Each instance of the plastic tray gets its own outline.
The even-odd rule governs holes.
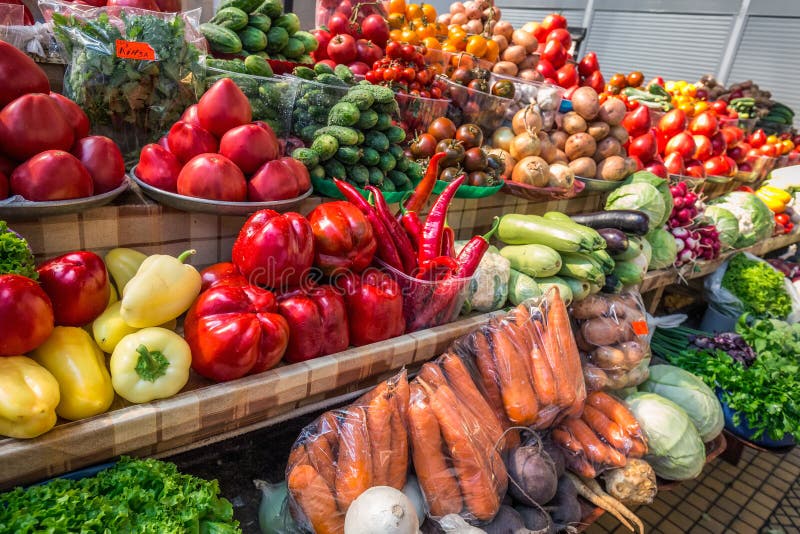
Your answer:
[[[455,197],[460,198],[484,198],[495,194],[503,188],[506,182],[501,180],[501,183],[495,186],[479,187],[481,186],[462,185],[458,188],[455,194]],[[442,193],[449,183],[442,180],[438,180],[434,186],[433,192],[438,195]]]
[[[585,184],[576,179],[571,189],[548,187],[536,187],[521,183],[510,181],[505,182],[503,189],[505,193],[524,198],[528,200],[540,202],[555,200],[564,200],[573,198],[582,192],[585,188]]]
[[[563,100],[563,96],[566,90],[556,85],[538,81],[530,81],[511,76],[492,73],[490,77],[490,85],[496,81],[503,80],[511,81],[515,87],[515,93],[513,101],[506,113],[506,118],[511,119],[516,112],[525,107],[531,104],[538,104],[538,98],[539,92],[543,89],[553,90],[555,97],[552,106],[542,110],[542,112],[554,112],[559,110]]]
[[[9,220],[28,219],[33,219],[48,216],[55,216],[81,212],[88,209],[100,207],[109,203],[130,187],[127,177],[120,186],[113,190],[101,194],[83,198],[54,201],[45,201],[39,202],[27,200],[20,196],[16,195],[0,201],[0,218]]]
[[[407,94],[394,94],[400,110],[400,117],[410,133],[426,131],[435,118],[446,116],[445,115],[451,102],[449,99],[438,99],[428,98]]]
[[[305,199],[311,195],[313,188],[301,195],[292,199],[262,202],[236,202],[211,200],[186,196],[162,190],[145,183],[135,176],[135,167],[131,170],[130,177],[147,196],[161,204],[183,211],[205,213],[219,215],[241,216],[250,214],[261,209],[270,209],[281,212],[290,211],[296,207]]]
[[[326,197],[344,200],[343,196],[332,180],[321,179],[311,175],[311,181],[313,189],[316,193]],[[382,192],[386,202],[391,204],[400,202],[409,190],[404,191],[388,192]],[[357,187],[356,188],[364,198],[369,198],[369,192]]]
[[[452,102],[448,110],[448,116],[457,124],[474,123],[488,130],[492,131],[501,125],[508,110],[514,100],[493,95],[458,84],[446,78],[442,77],[447,85],[447,92]]]
[[[605,192],[615,190],[623,184],[624,180],[616,181],[601,180],[597,179],[580,177],[576,176],[576,181],[583,182],[585,191],[596,191]]]

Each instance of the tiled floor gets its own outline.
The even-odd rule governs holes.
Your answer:
[[[719,459],[708,464],[698,479],[684,483],[673,490],[660,493],[652,505],[639,507],[635,511],[646,525],[647,532],[669,534],[681,533],[696,534],[789,534],[800,533],[800,448],[783,455],[758,452],[745,447],[739,464],[735,467]],[[622,533],[630,532],[609,514],[605,515],[587,530],[587,534]]]

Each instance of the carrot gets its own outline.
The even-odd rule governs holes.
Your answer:
[[[422,366],[418,374],[418,379],[434,387],[437,387],[446,383],[446,378],[437,364],[429,361]]]
[[[390,426],[391,430],[391,452],[388,460],[386,485],[399,489],[403,488],[406,482],[408,469],[409,452],[408,435],[406,428],[406,421],[402,418],[404,417],[396,407],[391,408]]]
[[[576,454],[585,454],[582,445],[574,439],[571,433],[566,430],[559,428],[553,429],[551,434],[554,441],[569,451]]]
[[[413,464],[432,517],[442,517],[449,514],[461,512],[462,500],[458,482],[448,465],[443,453],[444,445],[438,421],[421,386],[416,383],[411,383],[408,416],[409,434],[411,439]]]
[[[608,446],[601,442],[597,435],[580,419],[567,419],[561,425],[572,434],[575,440],[581,444],[586,454],[588,460],[597,464],[606,464],[611,463],[610,459],[611,455]]]
[[[372,485],[381,486],[387,485],[389,464],[393,450],[391,430],[391,418],[392,414],[389,400],[385,394],[375,397],[366,409],[367,427],[373,475]]]
[[[577,455],[570,455],[565,455],[565,462],[566,466],[569,470],[579,474],[584,477],[589,478],[593,478],[597,476],[596,469],[589,462],[583,454]]]
[[[494,327],[490,335],[490,344],[499,378],[501,394],[505,411],[509,419],[516,424],[529,425],[535,422],[538,414],[538,403],[528,376],[526,363],[507,334]]]
[[[551,347],[557,350],[561,357],[558,365],[554,363],[553,367],[554,373],[559,373],[558,383],[563,403],[562,406],[573,412],[579,410],[585,397],[585,385],[583,395],[581,395],[579,389],[583,382],[583,375],[580,363],[580,355],[573,336],[569,318],[558,288],[553,288],[552,297],[548,299],[549,307],[547,315],[547,334],[550,339]]]
[[[287,461],[287,466],[293,466],[298,465],[304,463],[309,463],[309,455],[308,455],[305,442],[301,442],[292,448],[290,452],[289,457]]]
[[[498,383],[498,373],[494,363],[490,346],[486,334],[483,330],[478,330],[473,334],[473,338],[475,350],[475,361],[478,368],[482,384],[485,391],[487,400],[501,422],[506,420],[506,416],[503,404],[502,397]]]
[[[591,406],[585,406],[583,411],[582,418],[595,433],[599,435],[604,439],[613,447],[618,450],[628,452],[633,446],[632,440],[622,429],[619,425],[607,417],[601,412]]]
[[[397,379],[393,384],[392,392],[396,407],[400,413],[400,418],[404,425],[407,418],[407,413],[408,409],[410,392],[406,369],[403,369]]]
[[[457,404],[453,404],[452,399],[447,395],[449,387],[445,385],[429,392],[430,405],[435,415],[448,449],[467,509],[479,521],[490,521],[498,511],[500,503],[494,478],[494,472],[486,457],[486,451],[481,451],[470,434],[466,432],[464,421]],[[500,469],[503,465],[501,460],[498,466]]]
[[[340,423],[339,442],[339,450],[337,458],[337,468],[335,481],[336,495],[340,509],[344,512],[357,497],[373,485],[372,458],[367,433],[366,418],[363,407],[350,406],[344,420]]]
[[[512,309],[501,323],[502,327],[508,331],[515,343],[516,343],[521,354],[525,355],[529,354],[532,348],[531,337],[517,321],[517,311]]]
[[[543,335],[541,322],[537,321],[533,321],[531,326],[534,334],[534,341],[532,345],[531,358],[531,368],[533,376],[535,389],[541,405],[545,408],[556,405],[558,400],[557,393],[557,385],[554,372],[546,352],[546,345],[542,344]]]
[[[323,433],[319,433],[305,443],[308,454],[309,462],[318,472],[330,487],[334,487],[336,472],[334,463],[336,458],[330,444],[331,437]],[[337,438],[334,430],[326,430],[331,434],[333,440]]]
[[[632,440],[632,446],[628,453],[628,457],[633,458],[640,458],[644,457],[647,453],[648,449],[645,441],[642,439],[634,437]]]
[[[294,467],[287,477],[288,489],[302,510],[316,534],[341,534],[344,530],[344,514],[338,510],[333,494],[323,478],[313,467],[307,464],[302,464]]]
[[[630,411],[623,404],[604,392],[597,391],[590,394],[586,400],[586,404],[597,409],[610,419],[615,422],[630,436],[634,438],[638,438],[642,436],[642,432],[638,422]]]

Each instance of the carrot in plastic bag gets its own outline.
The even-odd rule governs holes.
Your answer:
[[[451,470],[443,453],[444,445],[438,421],[431,408],[425,392],[419,384],[411,382],[408,416],[409,433],[412,445],[412,454],[414,467],[432,517],[440,517],[461,511],[463,504],[458,482]]]
[[[373,486],[372,459],[367,432],[366,418],[363,407],[349,406],[339,425],[339,446],[335,484],[337,501],[341,510],[346,511],[350,504],[362,493]]]
[[[372,473],[372,485],[379,486],[385,486],[388,482],[388,472],[390,457],[393,452],[392,443],[391,426],[392,406],[384,393],[373,398],[366,408],[367,428],[371,453]]]
[[[407,479],[409,452],[408,434],[406,428],[406,422],[403,418],[403,416],[397,409],[393,407],[391,413],[390,423],[391,431],[391,453],[387,470],[387,478],[386,485],[399,489],[404,487]]]
[[[633,415],[626,406],[606,393],[597,391],[590,394],[586,400],[586,404],[595,408],[601,412],[607,417],[618,424],[628,435],[634,438],[639,438],[643,435],[639,424]]]
[[[555,442],[568,451],[564,456],[566,465],[570,470],[579,474],[584,477],[593,478],[596,476],[596,471],[586,458],[586,454],[581,444],[575,440],[568,431],[557,428],[552,430],[552,437]]]
[[[574,439],[581,444],[586,454],[588,460],[600,465],[615,463],[609,447],[601,441],[595,433],[581,419],[567,419],[562,424],[564,428],[573,435]]]
[[[550,292],[551,297],[548,301],[547,310],[547,323],[545,327],[545,345],[548,359],[551,363],[552,369],[556,379],[559,402],[557,403],[563,408],[572,409],[578,398],[575,385],[576,381],[574,373],[579,373],[582,381],[582,370],[576,369],[572,362],[572,356],[571,349],[568,345],[568,340],[564,338],[566,333],[568,339],[573,339],[569,319],[557,288],[553,288]],[[575,357],[580,358],[575,346]]]
[[[410,397],[409,383],[407,377],[407,373],[404,368],[397,379],[393,384],[393,398],[396,408],[400,411],[401,420],[404,424],[407,419],[407,414]]]
[[[543,326],[541,322],[530,317],[528,310],[522,305],[518,305],[517,318],[528,317],[526,321],[520,324],[522,329],[528,333],[531,339],[531,369],[534,382],[534,387],[542,409],[555,405],[557,401],[557,386],[551,365],[545,353],[543,338]]]
[[[502,397],[498,381],[498,374],[486,334],[483,330],[478,330],[473,334],[473,338],[475,353],[475,361],[478,368],[482,384],[485,391],[487,400],[490,406],[497,415],[501,422],[506,421],[507,417],[503,405]]]
[[[582,418],[594,432],[602,437],[608,443],[616,449],[625,452],[630,451],[633,445],[631,437],[626,434],[620,426],[594,407],[588,405],[584,407]]]
[[[538,414],[538,403],[528,376],[527,367],[516,347],[507,334],[495,327],[490,334],[490,344],[499,378],[501,394],[506,415],[514,424],[529,425],[535,422]]]
[[[341,534],[344,529],[344,514],[337,509],[336,502],[330,488],[320,474],[311,466],[307,464],[294,465],[287,478],[288,488],[293,498],[302,510],[316,534]]]
[[[632,440],[632,446],[626,455],[630,458],[642,458],[647,454],[648,450],[646,442],[642,439],[633,437]]]

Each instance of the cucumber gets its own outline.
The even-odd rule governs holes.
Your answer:
[[[374,128],[375,129],[380,131],[384,131],[388,129],[392,126],[392,120],[391,116],[387,113],[379,113],[378,120]]]
[[[315,37],[310,32],[304,31],[298,31],[292,36],[296,39],[300,40],[304,47],[304,53],[307,54],[316,50],[319,44]]]
[[[282,15],[283,11],[283,0],[264,0],[262,3],[257,3],[257,7],[253,8],[253,13],[259,14],[263,14],[270,17],[272,20]],[[236,0],[241,1],[243,0]]]
[[[395,169],[401,172],[406,173],[410,170],[410,160],[403,155],[401,150],[401,156],[395,156],[396,160],[396,165]],[[409,179],[413,181],[410,175]],[[394,153],[390,152],[391,153],[394,155]]]
[[[248,14],[239,8],[230,6],[219,10],[209,22],[218,26],[236,31],[242,29],[247,26],[249,21]]]
[[[331,108],[328,118],[328,126],[353,126],[360,120],[360,112],[355,104],[348,102],[339,102]]]
[[[387,151],[390,145],[387,137],[383,133],[376,131],[372,130],[364,134],[365,138],[364,142],[367,146],[376,150],[379,152],[383,152]]]
[[[349,84],[354,83],[355,79],[353,74],[351,70],[346,65],[338,64],[334,69],[334,74],[343,81]]]
[[[244,49],[255,52],[263,50],[267,47],[267,36],[264,32],[254,27],[248,26],[237,33]]]
[[[244,64],[249,74],[265,77],[270,77],[274,75],[271,67],[265,59],[257,55],[251,55],[244,60]]]
[[[318,165],[319,161],[319,157],[316,151],[309,148],[301,148],[303,147],[295,149],[291,154],[291,157],[298,160],[305,165],[308,169],[312,169]]]
[[[316,166],[309,170],[309,173],[310,177],[318,179],[325,179],[325,172],[324,168],[320,165],[316,165]]]
[[[404,152],[402,147],[397,144],[392,144],[389,148],[389,153],[397,160],[398,160],[404,157]]]
[[[380,160],[377,166],[385,173],[391,171],[395,168],[396,164],[395,158],[387,151],[380,155]]]
[[[232,30],[210,23],[205,23],[200,25],[199,29],[208,42],[212,50],[218,52],[231,54],[235,54],[242,51],[242,43],[237,34]]]
[[[542,292],[535,280],[531,277],[512,268],[510,272],[508,287],[508,300],[512,305],[516,306],[528,299],[541,296]]]
[[[314,70],[310,68],[302,66],[294,67],[292,74],[297,77],[307,80],[313,81],[316,77],[316,74]]]
[[[287,56],[287,58],[296,60],[298,58],[304,53],[303,43],[292,37],[290,37],[287,42],[287,43],[282,52]]]
[[[407,176],[403,173],[396,170],[392,170],[387,173],[387,177],[395,186],[396,190],[400,191],[405,190],[411,189],[413,185]]]
[[[290,36],[297,32],[300,28],[300,22],[299,18],[296,14],[292,13],[286,13],[276,18],[273,22],[274,25],[285,29]]]
[[[328,65],[324,63],[317,63],[313,69],[317,75],[326,74],[334,74],[334,69]]]
[[[337,139],[333,136],[329,134],[323,134],[316,137],[313,142],[310,148],[312,150],[318,155],[320,161],[325,161],[333,157],[336,153],[339,147]]]
[[[353,165],[359,162],[362,156],[362,152],[359,148],[352,146],[340,146],[336,152],[335,157],[341,162],[346,165]]]
[[[326,177],[331,178],[335,178],[342,179],[346,177],[346,169],[343,164],[335,159],[330,159],[323,164],[324,170],[325,168]]]
[[[406,138],[406,134],[404,130],[397,126],[389,126],[384,133],[391,144],[392,143],[399,143],[403,142]]]
[[[281,52],[288,42],[289,35],[284,28],[273,26],[266,35],[268,40],[267,49],[269,53],[277,53]]]
[[[573,301],[573,295],[570,286],[563,280],[565,279],[555,276],[551,276],[551,277],[537,278],[536,282],[543,295],[546,295],[554,287],[558,288],[561,297],[565,304],[568,305]]]
[[[385,176],[384,175],[379,168],[373,166],[368,168],[369,172],[369,180],[370,184],[374,185],[379,187],[383,185]]]
[[[347,176],[352,182],[361,187],[368,185],[369,181],[369,172],[366,166],[360,164],[356,164],[351,167],[347,169]]]
[[[248,25],[252,26],[266,33],[271,29],[271,20],[268,16],[261,14],[254,14],[249,16]]]
[[[315,81],[322,84],[328,85],[332,85],[338,87],[347,87],[346,83],[341,80],[333,74],[324,73],[318,75]]]
[[[387,179],[384,179],[381,187],[382,191],[387,192],[394,192],[397,190],[396,187],[392,181]]]
[[[370,92],[360,89],[357,87],[348,91],[347,94],[342,97],[341,101],[354,103],[360,111],[365,111],[369,110],[376,115],[375,122],[371,127],[378,123],[378,113],[370,109],[374,102],[374,98]]]
[[[337,140],[340,145],[345,145],[350,146],[358,144],[358,139],[359,139],[357,130],[348,127],[340,126],[326,126],[328,127],[319,128],[314,135],[314,137],[325,134],[333,136]]]
[[[558,252],[547,246],[539,244],[528,244],[524,245],[510,245],[500,249],[500,254],[504,257],[509,260],[512,268],[535,278],[552,276],[556,274],[561,270],[562,264],[562,259]]]
[[[208,67],[225,71],[246,74],[247,70],[243,61],[238,59],[229,60],[225,59],[207,58],[206,61],[207,68]]]
[[[259,7],[261,0],[223,0],[218,7],[217,14],[224,9],[231,7],[237,8],[247,14],[251,13]]]
[[[374,149],[368,147],[364,147],[361,161],[364,165],[371,166],[375,166],[379,164],[380,158],[380,154]]]
[[[508,214],[501,218],[497,234],[499,239],[508,244],[513,245],[536,244],[545,245],[559,252],[568,252],[589,251],[593,250],[593,244],[579,232],[561,221],[547,220],[542,217],[534,215]]]

